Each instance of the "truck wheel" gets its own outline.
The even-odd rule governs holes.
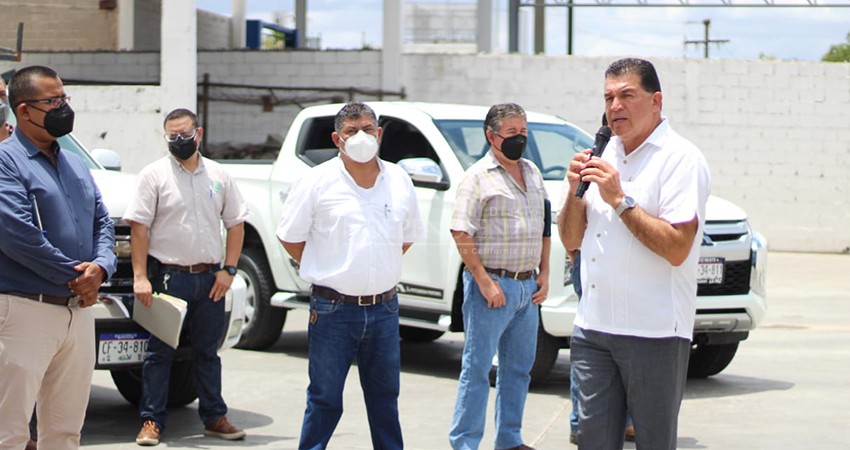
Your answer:
[[[195,384],[192,361],[173,361],[169,383],[168,401],[167,406],[171,408],[181,407],[190,404],[198,397]],[[111,370],[111,376],[119,392],[131,404],[138,406],[142,392],[142,370],[140,367],[131,369]]]
[[[544,381],[550,373],[556,362],[560,347],[560,341],[555,337],[547,333],[543,328],[542,323],[538,326],[538,335],[535,359],[530,373],[531,379],[531,385],[535,385]],[[494,362],[489,375],[490,386],[495,387],[498,367],[497,362]]]
[[[400,326],[399,329],[400,337],[406,341],[413,342],[431,342],[441,337],[445,333],[442,331],[413,327],[409,326]]]
[[[698,344],[692,347],[690,357],[688,368],[688,377],[693,378],[704,378],[718,374],[730,364],[734,357],[738,348],[739,342],[729,344],[713,345],[702,345]]]
[[[267,349],[279,339],[286,316],[287,309],[271,306],[270,301],[274,285],[266,257],[263,251],[257,248],[245,248],[240,256],[237,268],[239,273],[245,280],[247,284],[247,291],[245,324],[240,340],[235,346],[242,349],[257,350]]]

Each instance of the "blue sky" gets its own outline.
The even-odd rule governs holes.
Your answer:
[[[832,44],[845,42],[850,28],[850,7],[768,8],[637,8],[619,7],[615,8],[586,7],[574,9],[574,54],[588,56],[703,57],[703,46],[684,46],[683,41],[703,39],[704,32],[703,19],[711,20],[710,39],[730,39],[728,43],[710,47],[711,58],[738,59],[757,59],[763,54],[786,60],[819,60]],[[321,36],[322,48],[360,48],[364,43],[373,47],[381,47],[382,0],[308,0],[308,36]],[[566,8],[547,8],[547,54],[561,55],[566,53]],[[247,18],[271,20],[276,12],[292,17],[295,0],[247,0]],[[498,43],[506,51],[507,0],[495,0],[498,25]],[[226,15],[230,14],[231,0],[195,0],[199,8]],[[415,0],[430,3],[474,3],[474,0]],[[847,0],[818,0],[819,4],[835,4]],[[807,0],[774,0],[778,3],[803,3]],[[718,3],[722,0],[692,0],[692,4],[711,2]],[[734,3],[753,3],[760,0],[735,0]],[[635,4],[636,0],[618,1],[614,3]],[[657,4],[663,0],[648,0]]]

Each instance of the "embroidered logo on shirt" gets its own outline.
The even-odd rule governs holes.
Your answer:
[[[212,183],[210,187],[211,192],[214,193],[218,193],[222,191],[223,190],[223,186],[221,182],[217,181],[212,181]]]

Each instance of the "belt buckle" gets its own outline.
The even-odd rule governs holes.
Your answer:
[[[370,296],[358,296],[358,303],[357,301],[358,306],[371,306],[375,304],[376,304],[376,302],[377,294],[371,296],[371,300],[370,301]],[[365,298],[366,302],[363,302]]]
[[[75,296],[68,297],[67,306],[70,307],[79,306],[79,300],[80,302],[79,296]]]
[[[200,264],[195,264],[197,265],[192,265],[188,266],[189,268],[189,273],[191,274],[195,274],[203,272],[201,270],[197,270],[197,272],[194,268],[197,266],[200,266]]]
[[[521,274],[521,272],[515,272],[514,275],[513,279],[516,281],[518,281]]]

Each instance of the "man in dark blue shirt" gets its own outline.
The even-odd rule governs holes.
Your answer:
[[[55,139],[72,131],[74,114],[57,73],[48,67],[32,66],[19,70],[9,84],[9,101],[19,124],[12,136],[0,144],[0,381],[0,449],[24,447],[29,436],[27,423],[37,399],[40,435],[39,447],[69,449],[78,448],[89,394],[94,363],[94,318],[89,306],[95,304],[99,285],[114,273],[116,265],[113,224],[89,170],[77,156],[61,149]]]

